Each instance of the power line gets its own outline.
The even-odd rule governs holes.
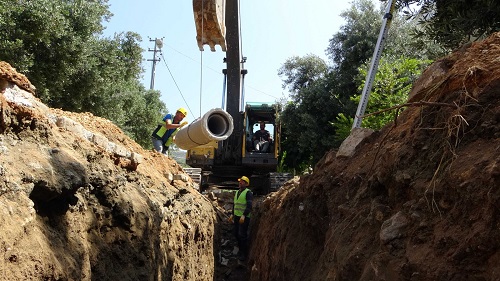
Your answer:
[[[172,50],[183,56],[196,63],[197,64],[199,64],[199,61],[177,50],[171,46],[169,45],[164,45],[168,47]],[[248,84],[245,85],[245,86],[254,90],[262,94],[266,95],[270,97],[277,98],[276,96],[269,94],[263,91],[251,86]],[[219,75],[223,75],[221,71],[220,70],[216,70],[213,68],[204,64],[203,63],[203,68],[208,69],[215,73]]]
[[[185,103],[188,108],[190,112],[193,112],[189,106],[189,105],[186,100],[175,79],[172,73],[169,68],[168,64],[167,64],[162,52],[160,52],[160,54],[169,73],[172,79],[180,94]]]

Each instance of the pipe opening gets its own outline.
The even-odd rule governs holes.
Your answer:
[[[213,135],[218,137],[226,135],[230,126],[230,123],[226,116],[225,116],[221,114],[213,114],[208,118],[207,123],[207,128]]]

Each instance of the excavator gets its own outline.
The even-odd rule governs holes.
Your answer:
[[[180,132],[177,137],[176,145],[184,139],[196,143],[191,146],[187,145],[186,164],[194,168],[200,168],[202,172],[201,183],[202,189],[212,185],[229,188],[233,187],[237,188],[237,179],[242,176],[246,176],[250,178],[254,193],[266,194],[278,188],[283,183],[293,176],[288,173],[277,173],[280,152],[281,128],[279,122],[280,107],[278,103],[255,102],[243,103],[242,85],[244,77],[247,72],[244,68],[245,58],[241,56],[240,46],[239,7],[239,0],[193,0],[193,10],[197,34],[196,38],[200,51],[204,51],[204,45],[210,46],[211,51],[215,52],[215,46],[219,45],[222,51],[226,52],[225,62],[227,67],[223,71],[226,88],[226,110],[228,117],[221,112],[206,117],[205,127],[212,127],[211,131],[218,131],[218,135],[225,135],[220,138],[213,138],[205,143],[192,141],[188,136],[189,127]],[[255,151],[252,142],[253,135],[260,123],[264,123],[266,128],[272,136],[272,140],[267,151]]]

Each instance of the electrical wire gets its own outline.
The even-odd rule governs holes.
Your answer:
[[[239,37],[240,53],[242,66],[244,67],[245,57],[243,54],[243,40],[241,18],[241,2],[242,1],[238,0],[238,7]],[[204,51],[200,50],[200,83],[199,92],[200,90],[199,97],[200,101],[199,102],[199,106],[200,118],[201,116],[202,107],[203,85],[203,70],[204,66],[203,61],[203,52]],[[193,112],[189,106],[177,83],[164,58],[162,52],[160,52],[161,57],[162,57],[165,64],[173,81],[187,106],[190,112]],[[204,18],[203,14],[204,8],[204,0],[201,0],[202,11],[201,12],[201,39],[203,44],[204,32]],[[249,87],[263,94],[276,98],[275,96],[266,93],[257,89]],[[189,57],[175,49],[170,46],[168,46],[177,52],[187,57]],[[245,84],[243,82],[242,89],[244,93]],[[218,72],[214,70],[210,68],[213,72]],[[195,61],[194,59],[191,60]]]
[[[189,106],[189,105],[186,100],[175,79],[173,76],[172,72],[171,72],[169,67],[168,64],[167,64],[162,52],[160,52],[160,54],[163,60],[172,79],[180,94],[185,103],[188,108],[190,112],[193,112]]]
[[[174,51],[179,54],[190,60],[198,65],[199,61],[199,60],[193,58],[185,54],[171,46],[172,45],[165,44],[165,46],[169,48],[173,51]],[[215,73],[220,74],[221,74],[220,70],[218,68],[217,70],[209,66],[205,65],[204,64],[204,68],[205,68]]]
[[[199,61],[174,48],[174,47],[168,44],[163,45],[166,47],[167,47],[173,51],[184,57],[197,64],[198,64]],[[265,95],[270,97],[278,99],[279,98],[274,95],[270,94],[254,87],[249,84],[244,86],[248,88]],[[218,74],[219,75],[223,75],[221,71],[219,70],[217,70],[207,65],[203,65],[203,67],[214,73]]]

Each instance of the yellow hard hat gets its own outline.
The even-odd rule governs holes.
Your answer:
[[[186,118],[187,114],[187,110],[186,109],[181,107],[181,108],[178,109],[177,112],[181,112]]]
[[[250,184],[250,180],[247,178],[249,177],[243,176],[237,180],[240,181],[244,181],[248,184]]]

